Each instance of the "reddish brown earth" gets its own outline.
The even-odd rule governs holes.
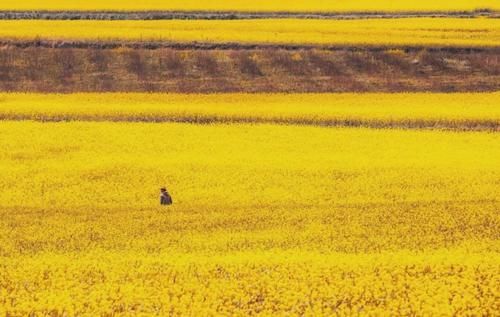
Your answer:
[[[260,47],[150,47],[145,44],[134,47],[86,45],[74,46],[61,43],[52,46],[33,43],[5,43],[0,48],[0,91],[43,92],[102,92],[131,91],[200,93],[215,92],[401,92],[408,91],[447,92],[498,91],[500,87],[500,49],[492,49],[356,48]]]

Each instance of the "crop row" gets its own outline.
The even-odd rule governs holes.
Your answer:
[[[269,123],[330,126],[357,126],[372,127],[474,129],[498,130],[500,126],[500,111],[497,105],[500,97],[498,93],[430,94],[423,93],[407,94],[265,94],[235,94],[203,95],[163,94],[75,94],[69,95],[47,94],[0,94],[0,119],[7,120],[66,121],[121,121],[142,122],[238,123]]]
[[[410,18],[404,19],[328,20],[311,20],[291,19],[243,20],[225,21],[199,20],[182,21],[178,20],[144,21],[92,21],[0,20],[0,37],[10,39],[97,40],[129,40],[152,41],[157,40],[170,42],[237,43],[299,44],[334,45],[400,45],[443,46],[497,46],[500,39],[500,19],[474,18],[470,19],[450,18]]]
[[[267,316],[286,315],[322,316],[341,315],[418,315],[423,314],[437,316],[464,315],[495,315],[499,288],[494,277],[498,275],[498,255],[494,253],[468,254],[462,250],[454,251],[442,251],[425,255],[406,252],[363,255],[336,254],[328,256],[311,252],[272,252],[238,253],[222,256],[202,256],[171,253],[136,253],[97,251],[86,254],[45,254],[38,257],[21,257],[17,259],[2,259],[3,273],[0,277],[0,313],[6,315],[48,315],[52,316],[79,315],[170,315],[174,316],[197,315],[219,315],[246,316],[255,314]]]

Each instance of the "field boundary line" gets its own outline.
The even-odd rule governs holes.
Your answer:
[[[456,46],[452,45],[446,46],[414,45],[373,45],[369,44],[349,45],[297,44],[277,44],[255,43],[221,42],[181,42],[163,41],[103,40],[54,40],[38,39],[28,40],[0,39],[0,47],[30,48],[33,47],[50,48],[103,49],[117,49],[121,48],[142,49],[150,49],[150,50],[167,48],[181,50],[193,49],[194,50],[246,50],[267,49],[274,50],[278,49],[294,51],[297,50],[309,50],[318,49],[330,51],[344,51],[361,52],[365,51],[378,52],[394,49],[404,50],[406,52],[417,52],[425,49],[431,52],[474,53],[490,51],[500,53],[500,46]]]
[[[53,123],[62,122],[81,122],[154,123],[178,123],[208,125],[213,124],[268,124],[302,126],[331,127],[342,127],[386,129],[423,130],[479,131],[500,132],[500,122],[496,120],[478,120],[447,122],[442,120],[422,119],[392,120],[385,121],[381,120],[343,119],[322,119],[268,118],[236,117],[232,118],[228,117],[204,115],[180,116],[173,115],[144,116],[137,115],[128,117],[124,116],[73,114],[75,115],[61,114],[48,115],[42,114],[16,114],[2,113],[0,116],[0,121],[29,121]]]
[[[488,9],[481,9],[472,11],[418,11],[384,12],[371,11],[361,12],[291,12],[286,11],[264,12],[222,11],[116,11],[112,10],[94,11],[83,11],[71,10],[67,11],[59,10],[35,10],[31,11],[17,10],[0,11],[0,20],[36,19],[37,20],[234,20],[257,19],[321,19],[344,20],[371,19],[390,19],[413,18],[476,18],[480,17],[495,18],[500,18],[500,12]]]

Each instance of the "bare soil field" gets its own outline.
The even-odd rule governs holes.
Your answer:
[[[118,47],[111,50],[91,47],[77,48],[54,48],[39,46],[17,46],[7,45],[0,48],[0,90],[26,92],[179,92],[185,93],[228,92],[402,92],[410,91],[453,92],[496,91],[500,90],[500,65],[498,49],[381,49],[340,49],[336,50],[296,48],[216,49],[171,48],[149,49],[142,47]]]

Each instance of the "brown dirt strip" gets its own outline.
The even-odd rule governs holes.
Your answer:
[[[346,20],[361,19],[384,18],[390,19],[405,18],[421,18],[425,17],[440,18],[448,17],[461,18],[468,18],[485,17],[496,18],[500,17],[500,13],[486,9],[474,11],[440,12],[402,12],[398,13],[376,12],[349,12],[345,13],[325,12],[315,12],[311,13],[299,12],[221,12],[195,11],[137,11],[131,12],[109,11],[0,11],[0,20],[30,19],[45,20],[174,20],[229,20],[252,19],[284,19],[288,18],[303,19],[331,19]]]
[[[462,53],[477,53],[490,51],[500,53],[500,47],[452,46],[433,47],[421,46],[395,45],[386,46],[382,45],[329,45],[283,44],[235,43],[230,42],[224,43],[194,42],[143,41],[111,40],[100,41],[84,40],[46,40],[42,39],[26,40],[18,40],[0,39],[0,48],[5,47],[28,48],[32,47],[53,48],[94,49],[117,49],[121,48],[153,50],[158,49],[197,50],[254,50],[259,49],[266,50],[285,50],[289,51],[318,49],[332,51],[369,51],[376,52],[394,49],[402,50],[406,52],[415,52],[424,49],[428,51],[439,52]]]
[[[2,46],[0,50],[0,91],[69,93],[76,92],[172,92],[182,93],[267,92],[298,92],[483,92],[500,90],[500,49],[442,50],[421,48],[414,50],[388,49],[325,50],[316,48],[291,50],[283,49],[214,49],[208,50],[163,48],[159,49],[125,48],[108,49],[92,48],[51,48],[36,46],[22,48],[15,46]]]

